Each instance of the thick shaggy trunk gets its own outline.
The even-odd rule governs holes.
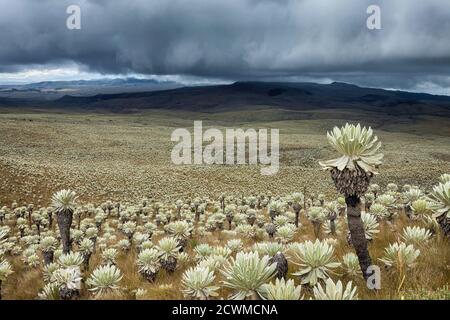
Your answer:
[[[411,208],[410,205],[406,205],[404,209],[405,211],[406,216],[410,219],[414,218],[413,217],[413,213]]]
[[[71,249],[70,229],[72,222],[72,212],[62,211],[64,212],[61,212],[57,213],[57,221],[60,232],[62,245],[63,245],[63,254],[70,253]]]
[[[446,218],[446,212],[436,219],[440,226],[444,235],[448,237],[450,237],[450,219]]]
[[[336,234],[336,226],[335,219],[337,218],[337,214],[335,212],[331,212],[330,214],[329,212],[328,218],[330,222],[330,230],[332,235],[335,236]]]
[[[96,245],[97,237],[95,237],[90,240],[93,241],[93,252],[91,253],[96,253]]]
[[[294,204],[293,207],[293,209],[295,213],[295,224],[298,229],[299,222],[299,220],[300,212],[301,208],[299,204]]]
[[[279,252],[273,256],[269,261],[269,265],[276,263],[277,265],[276,272],[277,279],[286,278],[288,270],[288,262],[286,258],[283,253]]]
[[[157,272],[146,271],[141,273],[144,278],[149,282],[153,283],[155,281],[157,274]]]
[[[198,206],[195,206],[195,221],[198,222],[200,217],[200,213],[198,209]]]
[[[49,229],[50,230],[52,230],[53,224],[53,218],[52,213],[48,213]]]
[[[54,252],[52,251],[44,251],[43,254],[44,261],[45,265],[47,265],[53,262],[54,254]]]
[[[32,214],[32,212],[33,211],[29,210],[28,215],[28,226],[31,230],[32,224],[32,216],[31,218]]]
[[[180,250],[178,251],[183,252],[186,247],[188,243],[189,239],[184,238],[180,238],[179,240],[178,238],[178,241],[180,249]]]
[[[353,246],[356,252],[363,275],[366,280],[369,275],[366,274],[368,268],[371,264],[371,259],[368,251],[364,228],[361,218],[360,203],[359,197],[355,196],[346,196],[347,211],[347,215],[348,227],[350,232],[351,240]]]
[[[336,234],[336,228],[335,219],[330,219],[330,230],[332,235],[335,236]]]
[[[321,226],[321,222],[315,221],[312,222],[313,226],[314,234],[316,239],[320,239],[320,232]]]
[[[79,290],[75,289],[68,289],[67,287],[63,287],[59,289],[60,297],[63,300],[71,300],[79,296]]]
[[[87,252],[81,255],[83,255],[83,260],[84,270],[87,271],[89,270],[89,260],[90,262],[91,253],[89,252]]]
[[[228,220],[229,230],[233,229],[232,228],[232,221],[233,217],[231,216],[226,216],[227,222]]]
[[[166,259],[161,259],[161,265],[167,272],[172,273],[175,271],[177,264],[177,259],[174,257],[169,257]]]

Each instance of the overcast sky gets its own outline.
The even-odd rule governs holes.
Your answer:
[[[191,0],[0,0],[0,83],[25,82],[47,80],[82,79],[128,75],[172,78],[187,81],[275,80],[324,82],[343,81],[369,86],[431,92],[450,95],[450,0]],[[367,8],[371,3],[381,6],[382,30],[368,30],[366,26]],[[66,9],[71,3],[81,6],[81,30],[67,30],[66,25]]]

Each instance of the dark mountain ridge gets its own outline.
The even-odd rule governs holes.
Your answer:
[[[249,110],[261,107],[294,110],[335,109],[346,109],[361,110],[373,112],[382,112],[389,115],[433,115],[450,117],[450,96],[439,96],[428,94],[360,87],[355,85],[336,82],[329,84],[305,83],[261,82],[236,82],[229,85],[223,85],[184,87],[157,91],[139,92],[130,92],[81,96],[66,95],[53,101],[48,101],[44,103],[31,100],[23,100],[19,102],[11,98],[0,98],[0,106],[36,106],[56,108],[88,110],[106,110],[114,112],[131,112],[148,109],[160,109],[211,112]]]

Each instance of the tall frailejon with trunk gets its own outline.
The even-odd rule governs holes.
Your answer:
[[[72,224],[73,216],[75,209],[76,193],[70,190],[62,190],[52,195],[52,205],[55,209],[55,212],[57,216],[57,221],[61,237],[61,241],[63,246],[63,253],[69,253],[71,249],[70,229]]]
[[[368,129],[364,127],[347,124],[342,128],[335,127],[332,132],[327,132],[327,138],[331,146],[341,154],[341,157],[333,160],[319,162],[322,167],[330,172],[338,192],[344,195],[347,208],[347,220],[351,238],[351,242],[355,250],[358,257],[361,269],[365,278],[368,278],[367,269],[371,264],[371,260],[368,249],[363,224],[361,218],[361,211],[360,206],[362,197],[368,188],[372,177],[377,174],[376,169],[382,162],[383,154],[379,153],[380,143],[370,127]]]
[[[294,192],[296,193],[291,194],[292,203],[292,207],[294,211],[295,215],[295,226],[298,227],[299,227],[299,222],[300,212],[304,203],[304,196],[303,194],[299,192]]]

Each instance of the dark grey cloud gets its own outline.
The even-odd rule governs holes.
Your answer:
[[[419,88],[425,85],[448,88],[450,65],[450,3],[446,0],[193,0],[0,0],[0,72],[12,72],[44,65],[62,65],[75,62],[87,70],[111,74],[129,73],[150,74],[179,74],[227,79],[258,79],[304,77],[351,81],[366,85],[407,89]],[[79,4],[82,10],[82,30],[76,31],[66,29],[66,7],[71,4]],[[371,31],[366,28],[366,8],[371,4],[379,4],[382,10],[382,30]]]

